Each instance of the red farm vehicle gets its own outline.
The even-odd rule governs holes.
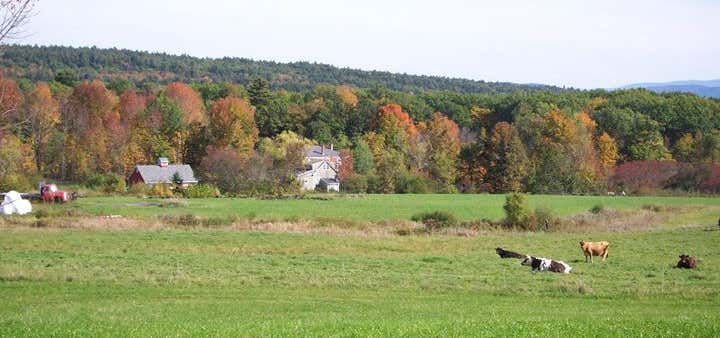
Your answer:
[[[71,194],[66,191],[59,190],[55,184],[49,183],[41,182],[39,186],[40,194],[40,199],[44,202],[50,203],[54,202],[59,203],[65,203],[74,198],[75,194]]]

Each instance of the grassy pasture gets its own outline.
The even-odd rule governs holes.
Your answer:
[[[371,235],[305,234],[239,231],[228,228],[171,227],[124,229],[37,228],[7,223],[0,227],[0,336],[478,336],[596,336],[718,336],[720,332],[720,232],[716,224],[719,210],[715,199],[532,196],[532,204],[547,203],[561,216],[586,211],[595,204],[630,209],[646,204],[667,205],[706,205],[651,225],[649,229],[590,233],[527,233],[492,231],[473,237],[438,235]],[[128,204],[157,202],[153,200],[122,198],[95,198],[56,208],[78,208],[85,212],[153,218],[165,213],[194,213],[205,216],[244,215],[224,208],[246,211],[258,205],[257,217],[292,217],[316,212],[329,219],[343,214],[325,214],[327,205],[346,206],[345,215],[371,221],[376,211],[386,219],[403,219],[423,209],[382,207],[392,202],[422,208],[430,200],[434,211],[440,203],[463,219],[503,215],[488,206],[493,201],[501,211],[502,195],[394,195],[325,201],[311,200],[270,201],[225,199],[191,200],[183,207],[142,206],[136,213]],[[514,259],[499,259],[493,249],[498,246],[530,254],[564,260],[574,267],[570,275],[534,273]],[[578,245],[579,239],[606,240],[612,242],[608,262],[585,263]],[[700,258],[697,270],[673,269],[679,253],[689,253]],[[364,208],[351,208],[358,201],[366,203]],[[287,201],[292,207],[277,207]]]
[[[317,219],[368,221],[397,220],[408,220],[416,213],[440,210],[451,212],[459,219],[466,221],[480,219],[500,220],[503,216],[504,195],[476,194],[425,194],[409,195],[364,195],[353,197],[326,195],[318,195],[331,200],[303,199],[271,200],[230,198],[218,199],[197,199],[183,200],[180,208],[160,199],[143,199],[132,197],[103,197],[83,198],[65,207],[73,208],[94,214],[105,215],[115,214],[137,217],[155,217],[161,214],[177,215],[188,214],[210,217],[238,216],[242,218],[278,219],[282,220]],[[720,199],[708,197],[664,197],[630,196],[623,197],[593,196],[530,195],[529,200],[530,208],[545,207],[550,209],[559,216],[566,216],[587,211],[597,204],[616,209],[638,208],[644,205],[679,206],[691,205],[702,206],[720,206]]]

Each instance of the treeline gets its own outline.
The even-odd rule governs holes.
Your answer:
[[[720,101],[684,94],[656,94],[645,90],[542,92],[492,95],[437,91],[410,93],[377,88],[364,89],[343,85],[317,85],[312,91],[298,92],[271,89],[269,83],[260,77],[246,85],[211,81],[137,87],[132,81],[116,77],[106,83],[98,80],[80,80],[75,72],[57,72],[50,82],[33,82],[25,78],[0,78],[0,188],[33,187],[38,177],[78,181],[95,181],[94,176],[112,174],[122,178],[137,164],[152,163],[160,156],[191,164],[205,182],[214,184],[227,194],[283,193],[296,191],[295,173],[303,168],[302,149],[305,144],[334,144],[341,152],[344,164],[340,173],[343,190],[363,192],[475,192],[592,193],[624,188],[630,192],[652,189],[672,189],[713,193],[720,192],[718,164],[720,160]],[[662,180],[643,185],[643,167],[659,167],[668,161],[688,163],[663,172]],[[621,176],[616,175],[616,166],[622,165]]]
[[[81,79],[99,79],[107,82],[116,77],[123,77],[132,80],[139,88],[151,83],[167,84],[177,81],[189,83],[208,80],[246,85],[256,77],[265,78],[272,88],[293,91],[311,91],[319,84],[339,85],[344,84],[359,88],[384,87],[392,90],[407,91],[443,90],[472,93],[508,93],[518,91],[561,90],[557,87],[524,85],[509,83],[476,81],[433,76],[420,76],[377,71],[365,71],[307,62],[281,63],[240,58],[228,58],[212,59],[115,49],[101,49],[93,47],[78,48],[55,46],[15,46],[3,47],[0,67],[5,68],[7,76],[23,77],[33,81],[51,81],[58,71],[67,70],[79,75]]]

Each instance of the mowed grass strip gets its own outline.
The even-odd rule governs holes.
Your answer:
[[[503,335],[542,336],[629,336],[648,335],[679,336],[715,336],[720,330],[720,259],[716,245],[720,231],[708,226],[633,232],[594,234],[588,240],[610,240],[611,246],[608,262],[585,263],[578,245],[579,234],[547,233],[497,233],[474,238],[446,236],[370,237],[261,233],[211,229],[108,230],[6,228],[0,237],[0,293],[4,299],[0,312],[0,335],[7,336],[128,336],[188,335],[243,336],[492,336]],[[575,268],[570,275],[531,272],[514,259],[502,260],[493,253],[496,245],[530,254],[565,260]],[[699,257],[697,270],[680,270],[672,267],[682,251]]]
[[[408,336],[525,336],[548,337],[585,336],[592,337],[623,336],[715,336],[720,329],[716,303],[701,300],[637,299],[618,300],[575,296],[504,296],[467,292],[440,293],[423,291],[409,292],[405,291],[324,289],[305,288],[300,290],[256,288],[231,289],[214,287],[199,288],[131,286],[95,284],[37,284],[12,289],[13,294],[6,302],[0,322],[0,334],[7,336],[276,336],[288,337],[309,336],[383,336],[387,337]]]
[[[505,201],[505,195],[477,194],[422,194],[380,195],[372,194],[355,196],[335,195],[319,195],[329,200],[309,199],[295,199],[267,200],[251,198],[193,199],[173,203],[160,199],[146,199],[131,197],[101,197],[83,198],[70,204],[56,207],[77,210],[98,215],[120,215],[136,217],[154,218],[160,215],[176,215],[191,214],[204,217],[230,217],[278,220],[323,220],[385,221],[390,220],[408,220],[414,215],[422,212],[443,211],[450,212],[460,220],[467,221],[485,219],[497,221],[504,216],[502,207]],[[567,216],[588,211],[593,207],[599,205],[609,208],[618,209],[639,208],[644,205],[675,206],[720,206],[720,199],[711,197],[589,196],[531,195],[529,199],[530,208],[543,207],[553,211],[557,216]]]

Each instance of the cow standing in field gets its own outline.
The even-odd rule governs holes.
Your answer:
[[[526,256],[524,260],[520,264],[526,266],[531,266],[533,272],[548,271],[559,273],[569,273],[573,269],[568,264],[562,261],[557,261],[545,258],[540,257]]]
[[[595,242],[590,242],[582,240],[579,243],[581,248],[583,251],[587,262],[589,256],[591,264],[593,261],[593,256],[601,256],[603,261],[607,260],[608,252],[609,242],[605,241]]]

